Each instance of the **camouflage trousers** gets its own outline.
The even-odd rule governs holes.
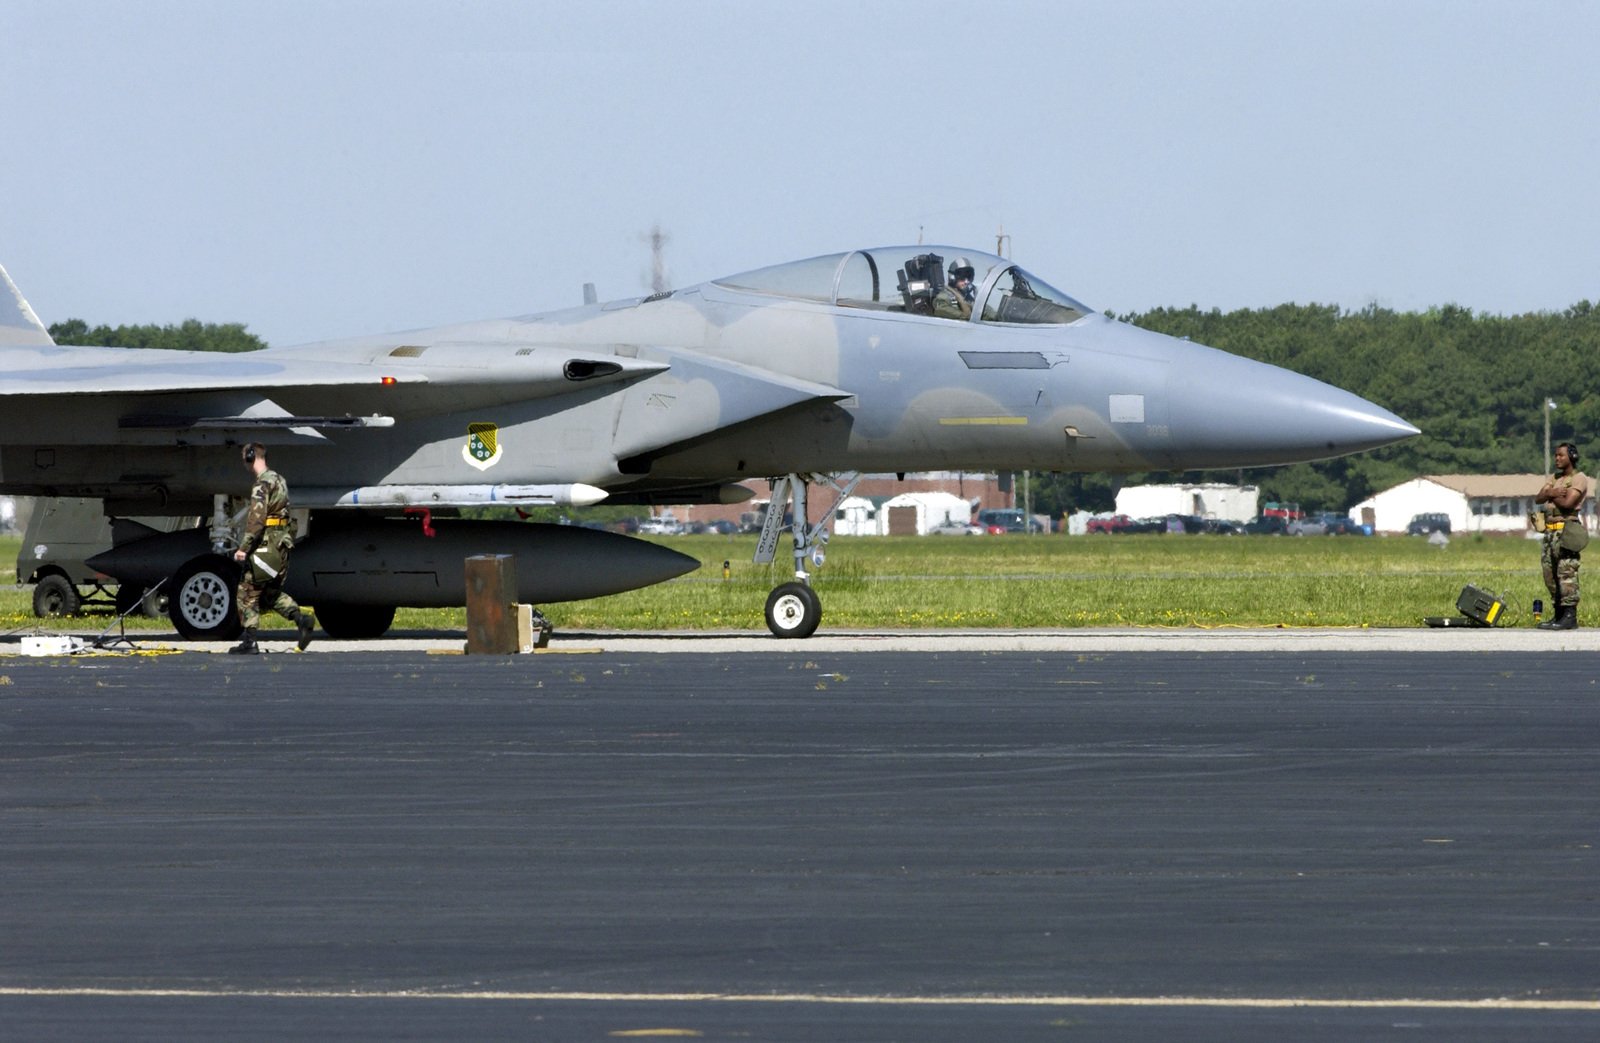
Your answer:
[[[246,630],[259,627],[261,607],[264,603],[268,611],[275,611],[284,618],[294,621],[299,611],[299,605],[282,590],[283,577],[288,573],[286,566],[277,578],[266,584],[256,584],[247,568],[237,588],[236,597],[240,620]]]
[[[1553,607],[1576,605],[1580,599],[1579,571],[1580,563],[1580,553],[1562,549],[1559,543],[1559,533],[1548,533],[1543,540],[1541,559],[1544,582],[1551,594]]]

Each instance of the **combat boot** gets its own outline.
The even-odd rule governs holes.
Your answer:
[[[304,651],[312,640],[316,624],[313,616],[310,612],[303,610],[298,610],[295,620],[297,632],[297,646],[300,651]]]
[[[1564,605],[1558,607],[1557,614],[1550,620],[1537,624],[1538,629],[1553,630],[1571,630],[1577,628],[1576,605]]]
[[[239,644],[229,649],[228,654],[258,654],[259,650],[255,637],[256,632],[255,628],[246,628]]]

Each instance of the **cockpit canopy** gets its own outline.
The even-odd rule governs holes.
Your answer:
[[[948,294],[961,292],[948,287],[950,270],[959,257],[972,266],[974,274],[968,298],[971,307],[972,321],[1015,324],[1067,324],[1088,315],[1091,309],[1001,257],[953,247],[920,245],[859,250],[792,262],[718,279],[718,286],[861,309],[945,316],[946,309],[935,310],[935,299],[943,290]]]

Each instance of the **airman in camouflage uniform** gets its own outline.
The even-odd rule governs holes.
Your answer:
[[[1577,614],[1580,597],[1579,576],[1581,549],[1588,539],[1580,509],[1589,492],[1587,478],[1576,469],[1580,454],[1572,443],[1562,443],[1555,451],[1556,474],[1535,494],[1535,502],[1544,506],[1545,525],[1541,553],[1543,579],[1552,596],[1553,618],[1537,625],[1542,629],[1566,630],[1578,627]]]
[[[243,566],[237,592],[237,602],[244,633],[240,644],[228,651],[238,654],[257,654],[256,633],[262,603],[296,624],[298,648],[303,651],[310,643],[315,625],[313,615],[300,609],[296,602],[282,589],[293,544],[289,515],[288,486],[282,476],[267,467],[265,447],[257,442],[244,446],[242,457],[255,476],[240,546],[233,558]]]

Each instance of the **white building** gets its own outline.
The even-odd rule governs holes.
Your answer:
[[[1382,492],[1354,506],[1349,513],[1353,520],[1373,527],[1378,533],[1404,533],[1415,514],[1442,513],[1450,517],[1452,533],[1489,532],[1520,533],[1529,531],[1528,514],[1534,509],[1533,496],[1548,477],[1541,474],[1507,474],[1503,475],[1436,475],[1419,477]],[[1592,498],[1583,505],[1590,530],[1594,530],[1595,504]]]
[[[941,492],[915,492],[901,494],[884,502],[879,512],[885,519],[885,532],[892,535],[912,534],[925,535],[934,527],[949,524],[967,524],[971,519],[974,511],[971,503],[954,494]]]
[[[1160,517],[1171,514],[1189,515],[1243,523],[1254,520],[1258,513],[1258,487],[1218,483],[1129,486],[1119,491],[1115,500],[1115,513],[1134,518]]]
[[[881,508],[884,498],[850,496],[841,501],[835,510],[832,533],[836,536],[875,536],[887,534],[887,514]]]

